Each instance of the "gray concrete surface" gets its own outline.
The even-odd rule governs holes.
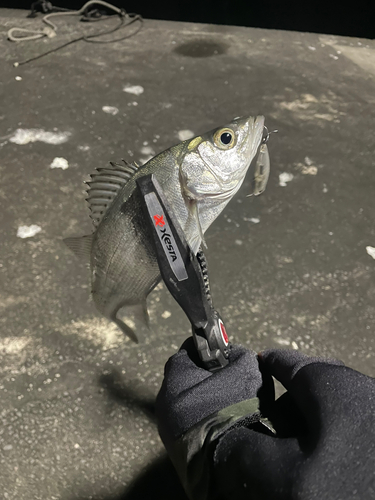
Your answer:
[[[95,168],[120,158],[142,160],[150,147],[156,153],[178,142],[179,131],[204,132],[242,114],[265,114],[268,128],[280,130],[270,141],[272,171],[266,193],[257,199],[247,198],[249,180],[207,233],[208,257],[215,305],[224,317],[232,340],[257,350],[272,346],[297,348],[307,353],[337,356],[353,367],[374,376],[375,261],[366,251],[367,246],[375,247],[375,162],[374,157],[375,41],[339,37],[222,26],[147,21],[138,36],[115,44],[95,45],[81,42],[25,66],[14,68],[11,63],[40,53],[92,28],[73,20],[61,21],[57,39],[15,44],[6,41],[6,31],[13,26],[41,26],[41,20],[24,19],[26,12],[0,11],[1,51],[0,96],[0,219],[0,363],[0,484],[1,498],[23,500],[64,500],[152,498],[184,498],[172,470],[166,461],[153,418],[153,402],[161,382],[164,363],[189,333],[188,323],[165,289],[160,287],[149,297],[152,333],[137,347],[97,313],[89,297],[87,270],[62,243],[63,237],[88,233],[91,229],[82,183]],[[41,141],[17,144],[22,137],[30,140],[30,132],[15,131],[35,129],[68,135],[65,143],[51,145]],[[42,231],[29,238],[16,237],[19,226],[38,225]],[[55,157],[66,158],[70,167],[66,170],[49,168]],[[125,85],[141,85],[145,91],[139,96],[122,91]],[[293,174],[291,181],[280,187],[279,174]],[[118,108],[116,116],[103,111],[103,105]]]

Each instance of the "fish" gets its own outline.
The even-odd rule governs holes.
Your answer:
[[[64,242],[77,256],[85,259],[90,265],[92,298],[99,312],[112,321],[132,340],[137,343],[138,339],[133,327],[125,319],[131,315],[143,325],[149,326],[149,319],[146,298],[159,282],[161,278],[152,240],[144,215],[141,203],[141,195],[136,185],[136,180],[145,175],[154,174],[183,231],[189,245],[195,254],[205,242],[204,234],[242,185],[249,167],[261,144],[265,118],[261,116],[237,117],[226,125],[184,141],[158,154],[140,167],[135,163],[111,163],[106,167],[98,167],[88,183],[87,198],[95,231],[87,236],[65,238]]]

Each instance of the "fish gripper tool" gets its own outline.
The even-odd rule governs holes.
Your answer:
[[[227,365],[230,346],[228,336],[223,322],[218,312],[213,308],[209,285],[206,260],[202,251],[198,252],[197,256],[193,253],[185,238],[183,231],[154,174],[139,177],[136,181],[140,194],[146,222],[152,232],[155,251],[162,278],[173,297],[184,311],[192,326],[192,333],[199,356],[204,367],[212,372],[220,369]]]

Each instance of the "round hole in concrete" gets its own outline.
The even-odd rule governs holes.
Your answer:
[[[210,57],[221,54],[225,53],[227,49],[227,45],[217,41],[200,39],[196,39],[191,41],[183,43],[175,48],[173,52],[186,56],[199,58]]]

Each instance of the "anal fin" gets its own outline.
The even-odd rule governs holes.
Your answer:
[[[137,335],[135,333],[132,328],[123,321],[120,319],[115,315],[111,318],[127,337],[131,338],[129,339],[131,340],[137,344],[139,343]]]
[[[142,326],[148,330],[150,322],[147,307],[146,301],[142,301],[141,303],[132,305],[128,305],[118,309],[111,315],[111,319],[117,324],[124,334],[128,336],[133,342],[138,343],[138,338],[136,334],[129,324],[126,323],[126,318],[134,319],[135,326]],[[121,311],[121,316],[123,319],[118,318],[118,311]]]

